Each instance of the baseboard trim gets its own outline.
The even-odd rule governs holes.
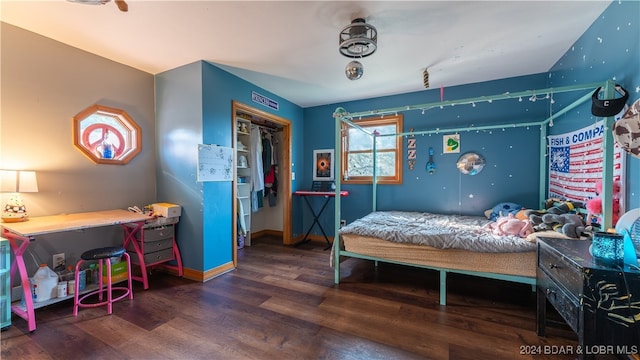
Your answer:
[[[205,282],[235,269],[232,262],[230,262],[206,271],[201,271],[188,268],[183,268],[183,277],[187,279],[196,281],[201,282]],[[173,274],[177,276],[177,272]]]
[[[307,241],[321,242],[326,244],[326,240],[325,240],[324,236],[320,235],[311,234],[307,236]],[[304,235],[299,235],[293,238],[293,245],[297,245],[303,242],[304,238]],[[333,243],[334,238],[332,237],[328,237],[330,242]]]
[[[283,235],[283,231],[279,230],[271,230],[267,229],[265,230],[261,230],[253,232],[252,233],[252,238],[258,238],[264,236],[269,236],[282,237]]]

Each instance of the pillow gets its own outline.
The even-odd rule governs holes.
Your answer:
[[[520,210],[524,208],[523,206],[518,204],[508,202],[504,202],[498,204],[491,209],[486,211],[485,215],[489,220],[496,221],[498,217],[503,216],[507,216],[510,214],[516,215]]]

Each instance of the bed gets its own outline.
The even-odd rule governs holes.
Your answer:
[[[536,232],[525,238],[514,236],[494,236],[486,227],[490,220],[481,216],[476,217],[415,212],[378,211],[375,204],[377,185],[373,181],[373,201],[371,213],[341,228],[339,222],[341,215],[340,199],[336,196],[335,209],[335,234],[330,263],[334,267],[335,283],[340,284],[340,261],[350,258],[357,258],[381,262],[385,262],[437,270],[440,274],[440,305],[446,305],[446,287],[447,273],[456,273],[530,284],[535,291],[537,262],[536,241],[537,237],[566,237],[555,231]],[[341,123],[357,117],[419,109],[426,109],[459,103],[470,104],[480,98],[451,101],[350,114],[343,108],[338,108],[334,114],[336,121],[335,149],[339,154],[342,146],[340,133]],[[558,112],[557,116],[590,99],[592,91],[603,84],[589,84],[581,86],[571,86],[563,88],[537,90],[538,93],[583,90],[590,90],[587,94]],[[607,147],[605,139],[605,160],[603,166],[603,178],[610,176],[612,164],[606,159],[611,157],[612,140]],[[530,96],[528,92],[481,97],[482,101]],[[438,129],[434,131],[413,132],[413,134],[450,133],[466,130],[467,129]],[[514,125],[519,126],[540,126],[545,129],[551,118],[540,122]],[[546,192],[543,184],[539,190],[540,204],[546,203]],[[541,156],[540,169],[546,169],[546,159],[544,152]],[[546,129],[541,134],[541,143],[546,144]],[[611,214],[604,213],[605,224],[611,221]],[[340,157],[336,157],[334,166],[340,169]],[[604,86],[613,88],[612,81],[607,81]],[[340,191],[340,182],[336,182],[336,192]],[[540,179],[547,179],[544,170]],[[543,153],[547,146],[541,146]]]
[[[512,235],[502,236],[493,234],[487,226],[491,221],[484,217],[435,214],[424,212],[376,211],[356,220],[339,230],[341,248],[339,255],[364,259],[414,266],[436,270],[440,272],[440,305],[446,305],[446,278],[450,272],[529,284],[535,289],[536,271],[536,236],[565,237],[561,234],[553,231],[537,232],[525,238]]]

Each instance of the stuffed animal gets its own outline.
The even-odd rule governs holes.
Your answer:
[[[558,215],[552,214],[544,214],[543,217],[543,222],[548,223],[556,223],[552,228],[554,230],[572,238],[580,238],[582,235],[587,233],[587,229],[583,220],[581,216],[576,214],[562,214]]]
[[[580,215],[568,213],[566,214],[552,214],[548,213],[541,216],[531,216],[534,231],[538,231],[553,230],[572,238],[579,238],[584,235],[588,235],[591,228],[586,226]]]
[[[575,212],[577,208],[584,208],[585,204],[582,202],[574,201],[561,200],[554,202],[551,206],[547,208],[547,213],[558,214],[562,214]]]
[[[585,203],[578,201],[570,201],[556,198],[552,198],[547,200],[545,206],[547,207],[543,210],[536,210],[528,209],[524,211],[524,215],[531,221],[534,227],[537,225],[543,224],[542,216],[546,214],[553,214],[558,215],[571,213],[575,214],[577,212],[576,208],[585,208]],[[542,230],[548,230],[547,228]]]
[[[489,220],[496,221],[499,217],[503,216],[507,216],[509,214],[515,214],[519,211],[524,208],[522,205],[514,203],[507,202],[503,202],[496,205],[491,209],[485,211],[485,215]]]
[[[546,214],[554,214],[556,215],[565,214],[569,212],[571,208],[570,206],[564,203],[554,207],[552,204],[550,207],[547,201],[547,208],[540,210],[532,210],[534,209],[525,210],[525,215],[529,218],[535,229],[535,226],[543,223],[542,216]],[[548,230],[547,228],[543,230]]]
[[[600,215],[602,215],[602,200],[600,196],[602,192],[602,181],[598,180],[595,185],[596,193],[597,196],[587,201],[586,206],[587,211],[588,209],[588,223],[599,224]],[[614,182],[613,185],[612,212],[612,226],[615,226],[620,216],[620,182]]]
[[[515,217],[514,213],[510,213],[508,216],[503,216],[499,217],[496,221],[488,224],[487,227],[496,235],[502,236],[507,235],[512,235],[521,237],[526,238],[529,234],[533,233],[533,228],[531,225],[529,220],[521,220]]]
[[[545,210],[550,209],[556,207],[563,207],[567,211],[572,211],[576,208],[584,208],[585,203],[580,201],[573,200],[569,200],[562,198],[556,197],[552,197],[545,200]]]

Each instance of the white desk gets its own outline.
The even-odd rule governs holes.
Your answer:
[[[35,236],[60,232],[83,229],[115,225],[135,224],[135,227],[126,227],[124,232],[125,236],[124,243],[134,241],[136,233],[142,229],[146,221],[154,219],[149,216],[125,210],[112,210],[80,213],[28,218],[28,221],[13,223],[0,223],[2,227],[2,236],[9,239],[11,248],[15,256],[15,260],[11,265],[10,275],[12,279],[17,266],[21,279],[26,310],[19,306],[12,304],[12,311],[17,315],[28,321],[29,331],[34,331],[36,327],[34,304],[30,291],[29,279],[23,257],[24,253]]]

